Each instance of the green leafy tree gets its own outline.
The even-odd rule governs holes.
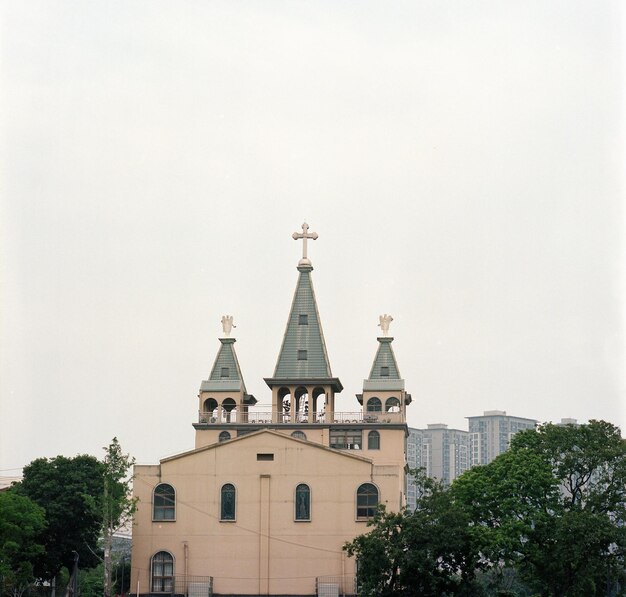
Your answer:
[[[359,536],[343,547],[348,554],[358,559],[358,580],[363,595],[375,597],[394,597],[458,595],[476,594],[477,589],[473,581],[475,573],[480,567],[480,556],[470,529],[470,521],[466,513],[455,504],[450,494],[438,483],[420,473],[418,479],[421,494],[415,511],[387,512],[382,506],[371,523],[372,529],[369,533]]]
[[[128,474],[134,463],[134,459],[123,453],[117,438],[113,438],[111,444],[105,448],[104,469],[104,486],[102,504],[102,525],[104,549],[104,597],[111,597],[112,591],[112,580],[113,564],[112,555],[113,537],[115,533],[125,526],[129,524],[136,509],[136,500],[131,495],[131,487],[132,477]]]
[[[16,485],[16,491],[28,497],[45,511],[46,527],[40,536],[39,542],[44,545],[45,553],[38,558],[35,564],[35,575],[39,578],[47,580],[54,578],[63,566],[72,570],[75,550],[79,555],[82,567],[90,567],[98,563],[97,546],[102,524],[101,506],[104,478],[104,465],[93,456],[80,455],[73,458],[60,456],[50,459],[44,458],[36,459],[24,468],[22,482]]]
[[[45,526],[45,519],[44,510],[25,496],[19,495],[15,490],[11,490],[0,493],[0,586],[3,594],[20,595],[35,580],[34,571],[34,563],[37,557],[44,553],[44,547],[38,542],[38,538],[41,534]]]
[[[591,421],[588,425],[574,426],[543,425],[537,430],[528,430],[514,437],[509,451],[501,455],[488,465],[471,469],[453,484],[451,492],[455,501],[463,506],[474,523],[472,530],[481,546],[481,552],[494,568],[510,565],[516,566],[522,575],[541,595],[553,597],[590,597],[606,593],[607,586],[623,577],[624,552],[626,547],[626,444],[615,426],[602,421]]]

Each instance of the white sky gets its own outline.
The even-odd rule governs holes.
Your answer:
[[[435,421],[466,429],[465,417],[496,409],[541,420],[604,418],[626,428],[624,324],[626,287],[624,233],[624,4],[619,1],[559,1],[263,2],[57,1],[0,2],[1,246],[0,476],[9,476],[36,457],[88,453],[99,456],[114,435],[142,463],[193,447],[198,387],[209,374],[219,343],[221,314],[234,314],[238,353],[248,390],[266,404],[271,394],[261,379],[272,375],[297,278],[300,245],[290,238],[306,219],[320,238],[310,246],[314,282],[333,372],[344,384],[338,408],[352,411],[375,354],[378,314],[392,313],[395,353],[413,400],[408,423],[419,428]]]

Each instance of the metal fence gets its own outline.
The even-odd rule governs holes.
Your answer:
[[[316,578],[316,593],[318,597],[357,597],[357,581],[355,575],[346,575],[342,576],[324,576]]]
[[[213,576],[200,576],[178,575],[173,578],[171,595],[191,597],[213,597]]]

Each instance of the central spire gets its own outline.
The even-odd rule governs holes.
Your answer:
[[[271,385],[288,381],[295,383],[304,384],[316,382],[332,384],[335,391],[340,391],[339,379],[333,378],[325,343],[314,290],[311,278],[312,266],[307,254],[307,239],[316,240],[319,234],[309,231],[309,225],[305,222],[302,226],[302,232],[293,232],[292,239],[303,241],[303,254],[297,266],[299,275],[283,340],[273,377],[266,380]]]

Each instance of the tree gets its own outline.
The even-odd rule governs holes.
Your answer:
[[[457,595],[470,594],[475,573],[480,567],[480,556],[470,532],[469,519],[464,511],[456,506],[449,492],[440,484],[419,473],[417,478],[421,494],[415,511],[387,512],[382,506],[370,525],[372,529],[369,533],[359,536],[343,547],[348,554],[358,558],[358,581],[364,596],[393,597]]]
[[[35,580],[34,573],[34,563],[37,557],[44,553],[44,547],[37,540],[45,526],[45,519],[44,510],[25,496],[19,495],[15,490],[11,490],[0,493],[0,587],[2,594],[20,595]]]
[[[589,597],[604,593],[608,579],[618,580],[623,574],[623,564],[626,545],[626,445],[617,427],[602,421],[592,421],[588,424],[560,426],[549,424],[520,433],[513,438],[510,450],[485,466],[472,468],[453,484],[451,492],[455,501],[462,505],[474,523],[472,532],[480,543],[483,556],[495,567],[510,565],[517,566],[522,576],[544,596]]]
[[[134,459],[123,453],[118,440],[115,436],[110,445],[105,448],[104,469],[104,486],[102,504],[102,525],[104,548],[104,597],[110,597],[112,593],[112,547],[114,534],[131,521],[133,515],[136,509],[136,499],[131,497],[131,485],[132,477],[129,477],[129,471],[134,463]]]
[[[49,580],[55,577],[63,566],[72,569],[75,551],[79,554],[81,565],[89,567],[98,563],[97,546],[101,528],[101,507],[104,467],[94,456],[80,455],[73,458],[60,456],[50,459],[44,458],[36,459],[24,468],[22,482],[16,485],[15,491],[26,496],[44,509],[47,525],[41,534],[39,541],[44,545],[45,551],[35,562],[35,573],[38,578]]]

